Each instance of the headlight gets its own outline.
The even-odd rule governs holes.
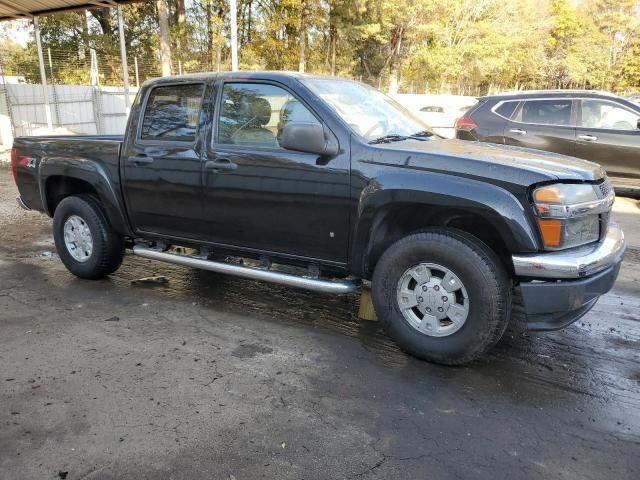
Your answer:
[[[545,249],[556,250],[574,247],[590,243],[598,240],[600,235],[600,214],[609,211],[614,198],[613,190],[605,197],[597,185],[587,184],[555,184],[541,187],[534,190],[533,195],[538,224]]]

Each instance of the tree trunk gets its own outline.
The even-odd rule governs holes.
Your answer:
[[[87,10],[82,10],[81,12],[77,12],[81,20],[82,28],[82,32],[81,36],[82,40],[82,46],[79,50],[82,59],[88,58],[90,54],[89,35],[89,30],[87,14]]]
[[[306,26],[306,0],[302,0],[301,5],[299,35],[299,72],[305,72],[305,49],[307,37]]]
[[[185,0],[176,0],[176,21],[177,25],[181,26],[185,24],[186,18]]]
[[[398,93],[399,84],[400,68],[400,54],[402,43],[403,28],[401,26],[397,31],[397,38],[392,50],[391,56],[389,60],[390,74],[390,81],[388,91],[389,94],[394,94]]]
[[[182,38],[185,33],[184,29],[186,20],[185,0],[176,0],[175,21],[177,26],[177,30],[176,47],[178,60],[179,62],[183,59],[182,50]]]
[[[170,38],[169,30],[167,6],[166,0],[157,0],[156,5],[158,13],[159,36],[161,67],[162,76],[172,75]]]
[[[388,89],[388,94],[397,94],[399,85],[399,73],[398,62],[393,62],[390,68],[390,81]]]
[[[252,22],[252,1],[254,0],[249,0],[248,3],[248,10],[247,31],[247,43],[251,43]]]
[[[331,51],[331,75],[336,75],[336,44],[338,40],[337,37],[336,24],[334,23],[329,26],[329,40]]]
[[[223,1],[218,0],[217,7],[217,16],[219,20],[218,24],[218,28],[216,40],[216,71],[220,72],[222,68],[222,57],[223,41],[222,30],[224,22],[225,9]]]
[[[331,59],[330,62],[330,72],[333,77],[336,73],[336,52],[337,34],[337,30],[335,20],[335,13],[332,5],[329,16],[329,32],[330,54]]]
[[[95,10],[90,10],[91,13],[101,26],[102,33],[105,35],[110,35],[114,33],[112,28],[111,9],[99,9]]]

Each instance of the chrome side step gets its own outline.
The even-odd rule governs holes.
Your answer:
[[[339,294],[351,293],[357,290],[358,286],[355,282],[346,280],[338,280],[334,281],[298,276],[285,273],[209,260],[190,256],[181,255],[135,245],[132,250],[135,255],[150,259],[226,274],[257,280],[265,281],[324,293]]]

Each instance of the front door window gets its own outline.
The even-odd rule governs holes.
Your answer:
[[[275,85],[253,83],[229,83],[224,86],[222,96],[221,111],[218,123],[218,144],[224,144],[281,149],[279,142],[283,127],[290,121],[321,124],[308,109],[287,91]]]
[[[637,129],[640,115],[612,102],[595,99],[582,100],[582,114],[580,123],[580,127],[585,128],[620,130],[632,130]]]

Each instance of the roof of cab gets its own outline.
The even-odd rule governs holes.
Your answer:
[[[323,76],[290,71],[227,71],[223,72],[210,72],[186,74],[152,78],[145,81],[142,86],[144,87],[152,84],[171,83],[186,81],[209,81],[217,79],[228,80],[272,80],[286,83],[294,79],[303,79],[320,78],[327,79],[331,78],[338,79],[338,77]]]

